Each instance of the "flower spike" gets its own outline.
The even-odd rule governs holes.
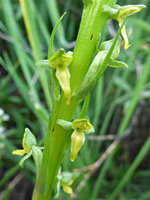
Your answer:
[[[56,76],[63,91],[65,96],[66,102],[66,104],[69,104],[70,102],[71,93],[70,82],[70,73],[67,67],[69,66],[72,61],[73,56],[66,53],[65,53],[63,49],[60,49],[48,60],[49,64],[51,67],[51,68],[56,70]]]

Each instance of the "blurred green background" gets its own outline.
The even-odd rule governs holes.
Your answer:
[[[31,159],[25,162],[24,168],[20,168],[18,164],[21,157],[11,155],[12,149],[21,148],[22,139],[25,127],[29,127],[36,136],[40,144],[43,144],[43,138],[46,132],[48,116],[51,106],[51,99],[48,91],[45,70],[38,72],[35,66],[35,62],[40,59],[46,58],[49,40],[52,30],[61,15],[66,11],[67,13],[62,22],[58,27],[54,42],[54,51],[62,47],[67,51],[73,49],[78,31],[82,10],[82,2],[73,0],[24,0],[26,13],[26,22],[29,30],[26,30],[20,5],[18,0],[1,0],[0,3],[0,199],[30,200],[35,179],[35,170],[33,160]],[[122,141],[119,146],[92,175],[85,183],[83,188],[80,183],[84,178],[85,173],[81,173],[80,177],[76,181],[73,186],[75,193],[75,199],[82,200],[110,199],[121,200],[150,200],[150,1],[146,0],[119,0],[118,4],[122,5],[137,4],[145,4],[147,8],[127,19],[126,26],[131,46],[127,51],[121,49],[119,59],[127,63],[129,67],[128,69],[116,69],[108,68],[103,77],[99,81],[91,96],[88,111],[88,115],[95,128],[94,136],[121,135],[128,135]],[[63,171],[68,171],[92,164],[101,156],[113,141],[107,139],[102,142],[101,137],[95,138],[89,137],[75,162],[70,164],[69,157],[69,149],[64,159],[62,165]],[[105,27],[102,37],[102,41],[110,39],[115,36],[118,26],[115,22],[110,20]],[[70,197],[62,192],[61,190],[59,200],[70,199]],[[77,110],[76,115],[78,115],[81,109],[82,101]]]

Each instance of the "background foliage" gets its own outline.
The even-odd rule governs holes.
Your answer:
[[[58,1],[52,0],[26,1],[27,11],[27,16],[30,20],[28,32],[25,28],[21,9],[17,0],[1,0],[0,3],[0,100],[0,107],[5,111],[5,117],[0,114],[0,199],[31,199],[32,185],[35,179],[35,168],[32,160],[27,160],[23,169],[19,168],[18,164],[20,157],[11,155],[12,150],[20,147],[25,127],[29,127],[38,139],[39,144],[43,144],[43,138],[46,132],[48,115],[51,104],[51,100],[46,86],[47,82],[44,71],[39,74],[35,66],[35,62],[39,59],[46,57],[50,34],[54,26],[63,12],[68,12],[63,21],[57,30],[54,45],[55,50],[61,47],[71,51],[74,46],[80,21],[82,9],[82,5],[81,1],[69,0],[65,1],[59,0]],[[133,199],[146,200],[150,199],[150,159],[149,155],[150,143],[150,84],[149,80],[150,74],[150,14],[149,10],[150,4],[149,0],[131,1],[121,0],[117,2],[121,5],[143,3],[148,7],[135,15],[128,18],[126,24],[129,36],[131,46],[127,51],[121,50],[120,59],[129,65],[129,69],[118,69],[116,70],[109,68],[92,93],[90,100],[90,105],[88,111],[88,115],[95,128],[95,135],[103,136],[104,135],[121,135],[126,133],[128,135],[114,152],[98,169],[82,188],[78,186],[84,176],[83,172],[74,185],[76,199],[115,199],[124,200]],[[63,161],[63,171],[71,170],[92,164],[102,155],[113,141],[105,140],[107,141],[88,139],[82,149],[79,156],[74,163],[70,163],[69,158],[69,150]],[[117,24],[113,21],[109,21],[103,32],[102,41],[110,39],[114,36],[118,28]],[[60,199],[68,199],[70,198],[61,191]],[[81,105],[77,109],[77,116],[80,111]]]

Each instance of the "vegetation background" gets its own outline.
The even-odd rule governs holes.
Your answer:
[[[146,0],[119,0],[118,4],[122,5],[137,4],[144,4],[148,7],[135,15],[128,18],[126,24],[128,34],[131,47],[126,51],[122,49],[119,58],[128,64],[129,69],[115,69],[109,68],[103,77],[99,81],[91,96],[88,111],[88,115],[95,128],[95,132],[93,136],[107,136],[103,142],[101,137],[89,137],[75,162],[70,164],[69,157],[69,149],[65,157],[62,164],[63,171],[69,171],[87,166],[95,162],[105,151],[113,141],[108,139],[108,135],[113,135],[113,139],[124,134],[126,135],[119,146],[91,176],[84,182],[85,173],[82,173],[73,186],[75,193],[75,199],[81,200],[90,199],[88,200],[103,199],[108,200],[112,199],[125,200],[150,200],[150,88],[150,1]],[[24,1],[27,9],[26,17],[29,21],[28,28],[28,34],[25,28],[22,12],[18,0],[1,0],[0,3],[0,199],[30,200],[35,179],[35,170],[33,160],[31,159],[25,162],[24,168],[20,168],[18,164],[21,157],[11,155],[12,150],[16,149],[21,146],[23,136],[25,127],[29,127],[38,139],[39,145],[43,145],[43,139],[46,132],[49,109],[51,105],[50,97],[47,91],[45,75],[44,72],[38,73],[34,63],[40,59],[46,57],[50,35],[54,26],[63,12],[68,12],[57,30],[54,43],[55,50],[62,47],[67,50],[73,49],[78,31],[82,10],[82,2],[73,0],[36,0]],[[110,39],[115,36],[118,26],[114,21],[109,21],[103,32],[102,41]],[[70,199],[67,194],[65,194],[61,190],[59,200]],[[79,104],[76,114],[80,112],[81,106]],[[82,187],[81,182],[85,183]]]

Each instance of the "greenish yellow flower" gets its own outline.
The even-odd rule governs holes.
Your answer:
[[[66,104],[69,104],[70,102],[71,93],[70,82],[70,74],[68,68],[68,67],[72,61],[73,58],[72,55],[65,53],[63,49],[61,49],[57,51],[48,61],[51,68],[56,70],[56,76],[63,91],[65,96]]]
[[[145,8],[145,5],[132,5],[122,6],[122,7],[118,5],[115,5],[115,9],[119,10],[118,11],[117,14],[112,16],[112,18],[119,22],[119,26],[121,26],[125,17],[128,16],[132,15],[138,12],[144,8]],[[130,45],[128,39],[127,33],[126,32],[125,27],[124,25],[121,32],[125,42],[124,48],[127,49],[131,46]]]
[[[37,174],[39,172],[40,164],[41,166],[42,154],[41,147],[37,147],[36,144],[37,144],[35,136],[33,135],[31,131],[27,128],[25,128],[25,131],[22,142],[23,149],[14,150],[12,153],[14,155],[19,155],[24,157],[20,160],[19,164],[21,168],[22,166],[23,168],[24,161],[26,160],[32,155],[34,159],[37,170]],[[27,155],[24,155],[25,154]]]
[[[12,153],[14,155],[22,155],[26,154],[30,152],[32,148],[33,145],[34,147],[37,143],[36,144],[36,139],[35,137],[27,127],[25,130],[25,132],[23,138],[22,144],[23,148],[23,149],[14,150]]]
[[[74,130],[71,136],[71,149],[70,160],[73,162],[75,159],[80,149],[83,145],[85,141],[85,133],[89,131],[91,128],[92,130],[92,125],[90,123],[88,119],[84,118],[82,119],[78,119],[72,122],[72,129],[74,129]]]
[[[71,187],[71,186],[76,179],[79,175],[78,173],[73,173],[65,172],[67,173],[63,173],[60,179],[60,184],[62,187],[64,192],[69,194],[71,198],[73,195],[73,191]]]

